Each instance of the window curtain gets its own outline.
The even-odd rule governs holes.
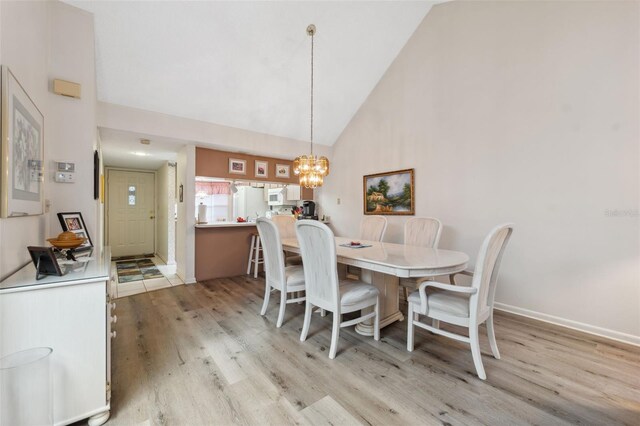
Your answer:
[[[231,194],[230,187],[230,182],[202,182],[196,181],[196,194],[214,195],[223,194]]]

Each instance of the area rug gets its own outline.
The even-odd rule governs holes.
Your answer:
[[[124,256],[112,257],[112,260],[118,262],[116,261],[129,260],[136,260],[141,259],[150,258],[154,256],[153,253],[149,254],[136,255],[128,256]]]
[[[116,262],[116,265],[119,283],[138,281],[145,279],[160,278],[164,276],[162,274],[151,259],[140,259],[138,260],[129,260]]]

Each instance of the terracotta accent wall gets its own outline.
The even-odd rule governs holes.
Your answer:
[[[255,181],[262,182],[290,184],[298,184],[298,177],[293,174],[293,161],[289,160],[251,155],[203,148],[196,148],[196,176],[201,176]],[[244,175],[229,173],[229,158],[245,160],[247,173]],[[255,177],[255,160],[268,161],[268,174],[267,178]],[[276,164],[285,164],[290,166],[290,176],[288,179],[276,178],[275,173]],[[312,200],[314,195],[312,189],[308,189],[302,188],[301,198],[304,199]]]
[[[226,227],[196,228],[195,237],[195,278],[199,282],[217,278],[238,276],[246,273],[251,237],[257,230],[255,226],[248,226],[244,227]]]

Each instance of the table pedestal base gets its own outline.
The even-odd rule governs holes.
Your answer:
[[[399,309],[399,296],[398,292],[399,282],[399,278],[395,276],[369,270],[361,269],[361,281],[369,283],[377,287],[379,291],[379,303],[380,325],[381,329],[394,322],[404,320],[404,316]],[[361,335],[370,336],[374,336],[373,319],[370,319],[356,325],[355,331]],[[363,315],[373,311],[373,307],[361,311]]]

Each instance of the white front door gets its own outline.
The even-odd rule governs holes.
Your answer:
[[[107,179],[108,196],[107,201],[108,229],[108,242],[114,257],[148,254],[154,254],[155,204],[155,177],[153,172],[140,172],[117,170],[108,170]]]

